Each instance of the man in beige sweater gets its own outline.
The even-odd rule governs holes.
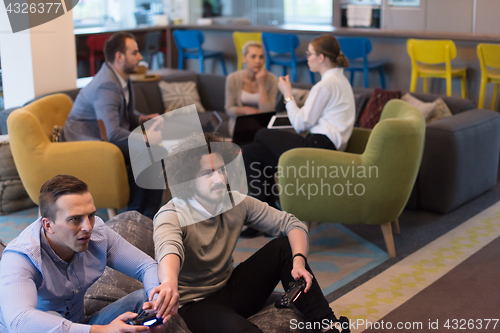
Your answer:
[[[318,331],[348,332],[348,319],[342,316],[341,321],[345,323],[343,329],[333,313],[307,263],[308,247],[308,228],[293,215],[275,209],[256,199],[231,190],[228,184],[235,185],[228,179],[234,179],[234,164],[239,155],[230,144],[222,143],[222,138],[212,134],[205,134],[206,145],[200,145],[200,142],[184,143],[177,152],[173,152],[167,161],[166,170],[170,185],[177,190],[172,200],[160,209],[154,220],[154,237],[156,258],[159,263],[159,275],[163,290],[158,297],[164,304],[158,311],[160,315],[179,313],[193,333],[200,332],[261,332],[259,328],[247,319],[261,309],[280,280],[286,286],[302,277],[306,282],[304,293],[293,303],[308,321],[316,323],[315,327]],[[277,237],[241,264],[233,268],[233,252],[244,224]]]

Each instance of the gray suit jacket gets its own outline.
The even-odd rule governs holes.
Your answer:
[[[133,85],[129,80],[129,102],[127,106],[125,97],[119,81],[115,73],[108,64],[105,63],[90,83],[80,91],[73,105],[72,109],[64,126],[63,135],[63,140],[68,141],[95,140],[100,140],[101,138],[97,122],[100,118],[104,122],[109,142],[116,143],[127,139],[132,130],[139,126],[139,115],[134,113],[135,106]]]

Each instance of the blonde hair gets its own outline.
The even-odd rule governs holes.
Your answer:
[[[262,49],[263,49],[263,45],[260,43],[256,41],[249,41],[245,43],[242,48],[242,55],[245,56],[247,55],[250,47],[256,47]]]
[[[342,52],[338,40],[332,35],[323,35],[314,39],[310,43],[314,49],[318,54],[322,54],[332,62],[332,63],[344,68],[348,67],[349,61]]]

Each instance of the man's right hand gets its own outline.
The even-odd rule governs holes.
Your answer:
[[[150,145],[154,145],[159,144],[162,140],[162,134],[160,130],[163,124],[163,120],[160,116],[151,126],[151,127],[146,130],[146,134],[148,141]]]
[[[154,304],[154,310],[157,311],[157,316],[164,318],[164,323],[168,322],[173,316],[177,315],[178,310],[179,306],[179,302],[180,296],[178,290],[178,286],[176,281],[165,281],[157,287],[153,288],[149,295],[151,300],[156,293],[159,296],[149,304]],[[142,307],[146,311],[151,305],[146,304]]]
[[[93,333],[114,333],[137,332],[149,332],[149,327],[145,326],[141,326],[129,325],[124,323],[129,320],[134,319],[139,315],[136,313],[130,312],[126,312],[119,316],[109,324],[104,326],[98,325],[92,325],[90,332]]]

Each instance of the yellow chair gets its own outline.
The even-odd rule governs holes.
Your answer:
[[[258,42],[262,44],[262,34],[259,32],[233,32],[233,38],[237,54],[238,60],[238,65],[237,69],[239,70],[243,69],[243,58],[242,49],[245,44],[250,41],[254,41]]]
[[[447,96],[452,96],[452,86],[451,81],[452,77],[461,77],[462,98],[466,98],[467,94],[466,81],[466,67],[453,68],[450,63],[457,55],[456,47],[453,41],[449,40],[428,40],[408,39],[407,44],[407,50],[411,60],[412,67],[410,91],[415,93],[418,77],[424,77],[423,87],[424,93],[428,93],[428,79],[429,77],[446,79],[446,92]],[[446,65],[436,65],[444,63]]]
[[[7,120],[8,131],[13,158],[22,182],[31,200],[37,204],[40,188],[47,180],[58,174],[67,174],[72,175],[86,182],[93,196],[96,208],[107,208],[110,218],[116,214],[116,209],[125,206],[129,199],[129,184],[123,155],[117,146],[108,142],[96,141],[61,142],[50,142],[54,125],[63,126],[71,110],[73,102],[66,94],[54,94],[39,99],[11,113]]]
[[[478,107],[483,108],[484,104],[486,88],[487,83],[490,82],[494,83],[493,93],[492,97],[491,110],[495,110],[496,98],[497,100],[498,83],[500,83],[500,44],[488,44],[480,43],[477,47],[477,52],[480,63],[481,71],[481,80]],[[488,67],[492,67],[492,69],[488,69]]]

